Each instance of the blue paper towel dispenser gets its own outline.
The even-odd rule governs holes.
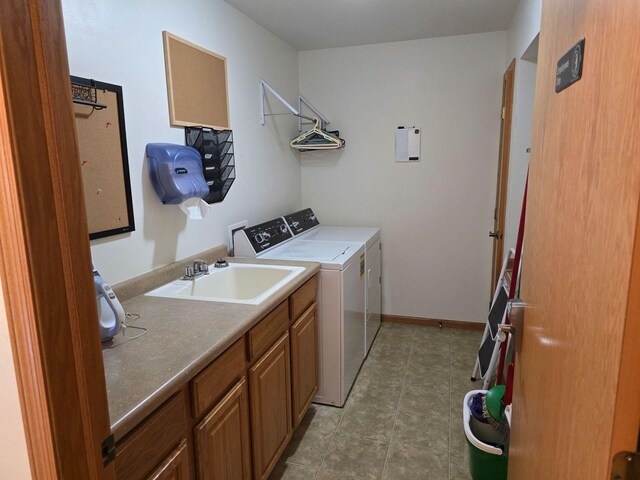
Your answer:
[[[154,143],[146,145],[146,155],[148,159],[150,179],[159,198],[165,204],[179,204],[188,199],[196,197],[203,198],[209,193],[209,187],[204,177],[201,157],[199,152],[191,147],[165,143]]]

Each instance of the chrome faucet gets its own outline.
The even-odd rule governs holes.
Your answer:
[[[208,265],[205,261],[201,260],[195,260],[192,265],[187,265],[185,269],[185,275],[181,278],[184,280],[194,280],[200,276],[209,274],[209,269]]]
[[[200,274],[201,275],[205,275],[209,274],[209,269],[208,265],[205,261],[201,260],[195,260],[193,263],[194,271],[196,275]]]

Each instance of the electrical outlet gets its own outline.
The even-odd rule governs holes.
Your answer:
[[[233,234],[237,231],[242,229],[248,226],[248,221],[244,220],[228,226],[228,240],[227,238],[229,256],[234,256],[234,251]]]

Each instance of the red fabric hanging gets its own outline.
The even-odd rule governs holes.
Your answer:
[[[528,183],[528,174],[527,174],[519,227],[515,252],[511,281],[509,291],[508,300],[513,300],[517,286],[519,270],[521,260],[525,223]],[[505,365],[507,350],[509,334],[506,333],[505,339],[501,344],[499,363],[497,373],[497,384],[504,384],[503,376]],[[510,324],[508,313],[505,318],[505,323]]]

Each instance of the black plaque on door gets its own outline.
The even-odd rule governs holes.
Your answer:
[[[561,58],[557,64],[555,88],[556,94],[567,88],[579,80],[582,75],[584,53],[585,39],[583,38],[565,54]]]

